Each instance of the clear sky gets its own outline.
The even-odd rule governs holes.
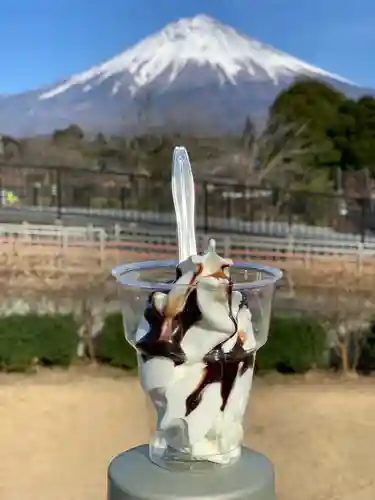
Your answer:
[[[0,93],[11,93],[27,90],[51,83],[86,69],[119,53],[145,36],[162,28],[171,21],[204,13],[227,23],[251,36],[313,64],[350,79],[362,85],[375,87],[375,0],[190,0],[186,2],[174,0],[18,0],[14,2],[2,1],[0,9]]]

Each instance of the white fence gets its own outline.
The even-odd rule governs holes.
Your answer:
[[[103,250],[108,247],[122,249],[133,252],[151,253],[156,252],[169,254],[176,250],[176,236],[175,231],[168,229],[154,229],[150,230],[136,227],[130,224],[122,225],[116,224],[110,228],[95,227],[91,225],[83,227],[68,227],[57,224],[53,225],[35,225],[27,223],[21,224],[0,224],[0,241],[19,241],[23,243],[57,245],[67,248],[71,246],[96,246]],[[286,258],[300,255],[341,256],[352,256],[357,259],[364,257],[375,257],[375,241],[356,241],[323,239],[300,237],[290,234],[286,237],[263,237],[244,235],[226,235],[213,233],[209,235],[216,239],[219,250],[234,258],[248,255],[249,251],[260,256]],[[198,244],[200,248],[205,248],[209,236],[198,233]]]
[[[34,225],[25,222],[21,224],[0,224],[0,239],[6,239],[13,238],[26,243],[45,243],[58,244],[64,246],[70,246],[76,244],[89,244],[95,242],[100,242],[104,243],[108,237],[106,231],[102,228],[92,227],[94,226],[81,227],[63,226],[59,224],[49,225]]]

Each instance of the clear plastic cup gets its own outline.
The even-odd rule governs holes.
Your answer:
[[[127,340],[137,351],[140,383],[153,409],[153,422],[149,449],[150,459],[155,463],[170,470],[192,470],[233,463],[240,456],[243,439],[243,421],[251,389],[256,351],[265,344],[268,336],[272,305],[276,283],[282,276],[280,269],[247,263],[236,263],[230,268],[232,284],[227,309],[235,311],[223,327],[217,323],[218,319],[214,305],[202,312],[201,289],[192,290],[186,303],[184,311],[166,326],[166,320],[151,304],[164,299],[164,295],[169,293],[176,278],[176,267],[178,263],[173,261],[150,261],[123,265],[112,271],[119,284],[125,335]],[[232,321],[232,333],[225,329],[228,321]],[[180,294],[186,293],[186,285]]]

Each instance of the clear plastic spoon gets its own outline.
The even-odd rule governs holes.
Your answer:
[[[189,157],[185,147],[175,147],[173,155],[172,166],[172,192],[176,216],[178,245],[179,253],[179,262],[184,262],[189,256],[197,254],[197,250],[195,230],[195,187]]]

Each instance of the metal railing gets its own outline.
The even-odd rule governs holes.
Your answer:
[[[18,212],[4,205],[0,208],[0,219],[4,222],[21,222],[25,220],[35,223],[44,223],[46,218],[63,220],[67,217],[83,216],[94,218],[107,218],[138,223],[168,225],[174,222],[172,197],[164,194],[170,191],[170,180],[166,178],[147,177],[143,174],[126,170],[116,171],[91,170],[62,166],[25,165],[17,164],[7,165],[3,162],[0,166],[0,190],[9,190],[17,196],[21,220],[15,220],[12,216]],[[375,196],[368,190],[353,190],[346,192],[311,192],[282,189],[272,186],[250,186],[231,179],[196,177],[197,212],[197,224],[203,231],[248,232],[270,236],[282,236],[289,232],[317,235],[331,239],[339,238],[338,234],[348,233],[348,239],[359,238],[364,241],[369,231],[375,231]],[[36,214],[40,215],[40,220],[35,219]],[[75,225],[81,225],[82,221],[77,221]],[[264,218],[271,222],[259,221]]]

